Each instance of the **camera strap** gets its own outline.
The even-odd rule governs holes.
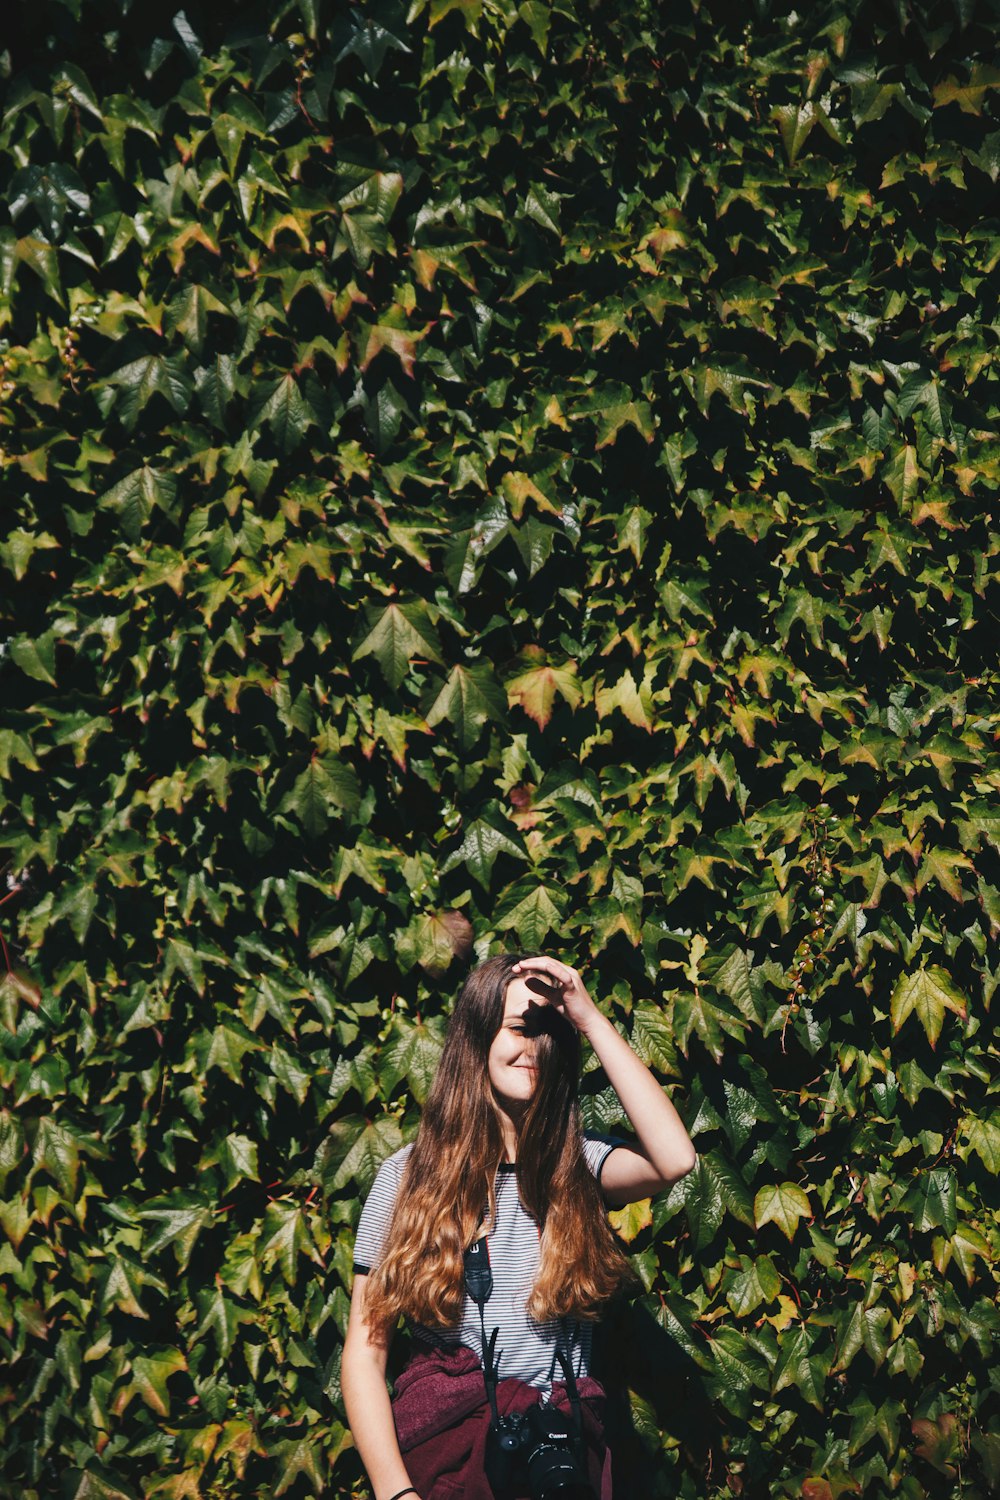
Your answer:
[[[484,1379],[493,1421],[500,1422],[496,1396],[499,1364],[503,1351],[494,1352],[500,1328],[495,1326],[488,1340],[485,1331],[485,1306],[492,1295],[494,1286],[487,1239],[484,1235],[469,1246],[464,1253],[465,1281],[467,1293],[479,1310]],[[562,1369],[565,1387],[570,1404],[574,1434],[577,1441],[582,1441],[583,1424],[580,1397],[571,1360],[561,1346],[557,1345],[554,1357]],[[560,1319],[561,1331],[566,1336],[565,1319]]]
[[[571,1361],[561,1347],[557,1347],[555,1353],[557,1359],[563,1372],[565,1387],[570,1404],[574,1436],[578,1443],[582,1443],[583,1432],[582,1411],[579,1393]]]
[[[485,1331],[485,1306],[493,1291],[493,1276],[490,1264],[487,1238],[484,1234],[467,1248],[464,1255],[466,1291],[478,1308],[481,1328],[482,1356],[484,1379],[492,1417],[497,1424],[500,1420],[496,1396],[499,1363],[503,1353],[495,1354],[495,1347],[500,1328],[495,1326],[488,1341]]]

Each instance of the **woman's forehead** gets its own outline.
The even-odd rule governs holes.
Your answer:
[[[515,976],[507,986],[505,1002],[504,1019],[523,1015],[531,1005],[548,1004],[551,999],[551,992],[541,979],[534,975],[524,976]]]

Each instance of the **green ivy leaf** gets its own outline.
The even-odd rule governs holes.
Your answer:
[[[131,541],[137,541],[155,506],[168,515],[172,514],[177,492],[177,485],[175,477],[145,465],[130,473],[101,495],[98,501],[99,506],[116,511],[125,534]]]
[[[772,1372],[772,1394],[777,1395],[781,1390],[792,1388],[799,1392],[805,1400],[822,1412],[825,1406],[825,1382],[830,1369],[830,1356],[817,1350],[816,1333],[810,1328],[792,1326],[782,1336],[779,1356]]]
[[[275,1445],[274,1454],[278,1470],[277,1483],[273,1491],[276,1498],[286,1493],[300,1476],[304,1477],[315,1495],[322,1495],[326,1486],[326,1465],[321,1459],[317,1444],[305,1437],[294,1439],[284,1440]]]
[[[144,1240],[143,1251],[146,1256],[152,1256],[173,1244],[179,1268],[184,1269],[187,1265],[201,1231],[210,1224],[213,1216],[211,1208],[203,1201],[181,1190],[169,1200],[153,1200],[137,1214],[139,1219],[158,1222],[160,1227]]]
[[[754,1221],[758,1229],[768,1222],[774,1222],[790,1241],[794,1238],[800,1219],[812,1217],[813,1212],[808,1195],[803,1189],[789,1182],[764,1186],[756,1194],[753,1207]]]
[[[154,397],[161,396],[176,413],[183,414],[187,409],[192,393],[192,382],[184,362],[179,356],[147,355],[119,368],[106,381],[107,387],[118,392],[117,407],[119,417],[126,430],[132,431]]]
[[[483,665],[464,666],[460,664],[455,666],[425,713],[426,722],[431,728],[447,719],[454,726],[460,748],[470,750],[478,739],[484,726],[488,724],[502,725],[506,717],[506,699],[490,668]]]
[[[409,670],[411,662],[417,657],[443,664],[440,644],[428,613],[422,605],[413,603],[405,604],[391,603],[380,611],[368,611],[369,629],[353,652],[352,659],[358,660],[370,654],[374,655],[391,687],[398,688]]]
[[[64,1198],[71,1202],[75,1199],[79,1165],[79,1145],[72,1132],[62,1125],[50,1114],[39,1120],[35,1136],[32,1155],[34,1166],[47,1172],[57,1184]]]
[[[259,1181],[258,1154],[258,1145],[246,1136],[233,1132],[224,1137],[220,1150],[219,1159],[225,1173],[225,1190],[229,1192],[236,1182],[246,1179]]]
[[[294,813],[309,838],[319,838],[325,834],[331,817],[343,812],[350,814],[356,812],[361,800],[361,791],[356,775],[349,765],[333,758],[316,756],[311,760],[282,801],[281,811]]]
[[[967,1014],[966,1002],[947,972],[940,965],[930,965],[908,975],[901,975],[893,990],[890,1011],[893,1029],[896,1033],[911,1014],[916,1014],[922,1025],[932,1046],[936,1045],[941,1032],[945,1011],[949,1010],[964,1020]]]
[[[515,905],[499,914],[495,920],[496,930],[516,932],[520,946],[524,951],[536,953],[543,949],[548,932],[559,929],[565,904],[562,892],[539,885],[518,900]],[[519,886],[513,894],[519,894]]]
[[[920,1172],[915,1183],[906,1196],[903,1205],[910,1212],[913,1227],[917,1232],[925,1233],[940,1227],[949,1236],[955,1233],[957,1225],[956,1177],[951,1168],[935,1168]]]
[[[658,1007],[643,1001],[633,1009],[631,1041],[633,1049],[645,1064],[668,1076],[679,1077],[679,1060],[672,1030],[665,1014]]]
[[[354,1137],[332,1176],[331,1187],[336,1191],[350,1184],[360,1193],[367,1193],[381,1162],[404,1144],[398,1120],[384,1114],[368,1124]]]
[[[522,848],[510,835],[481,818],[473,821],[466,829],[461,845],[447,858],[441,868],[443,874],[459,867],[465,867],[482,888],[488,891],[495,862],[501,854],[523,861],[528,857]]]
[[[406,1079],[411,1093],[419,1104],[423,1104],[431,1087],[441,1055],[443,1039],[439,1031],[422,1022],[410,1023],[401,1019],[396,1021],[379,1054],[379,1078],[386,1096],[390,1095],[402,1080]]]
[[[55,649],[56,637],[51,630],[34,640],[22,638],[11,641],[9,648],[11,659],[26,675],[36,680],[56,686],[55,667]]]
[[[263,1050],[263,1043],[236,1019],[228,1019],[216,1026],[211,1032],[203,1031],[196,1034],[193,1044],[193,1050],[200,1074],[205,1077],[214,1067],[219,1069],[239,1085],[243,1082],[242,1073],[243,1060],[248,1053]]]
[[[275,441],[283,453],[291,453],[301,444],[309,427],[317,422],[316,414],[301,392],[294,374],[285,372],[260,394],[252,407],[248,427],[253,432],[265,423],[269,426]]]
[[[755,1311],[762,1302],[771,1303],[778,1296],[781,1286],[780,1277],[769,1257],[761,1255],[752,1261],[748,1256],[740,1255],[740,1269],[728,1271],[723,1283],[727,1302],[734,1314],[741,1317],[747,1316]]]
[[[968,1160],[972,1152],[977,1153],[989,1172],[1000,1176],[1000,1110],[994,1110],[988,1117],[967,1115],[962,1118],[959,1128],[964,1140],[957,1150],[963,1160]]]
[[[270,1203],[265,1215],[258,1254],[262,1265],[268,1270],[277,1264],[287,1285],[293,1286],[297,1279],[299,1257],[303,1256],[320,1265],[322,1260],[311,1234],[306,1213],[300,1204],[283,1201]]]
[[[203,1291],[198,1296],[197,1302],[200,1320],[195,1331],[193,1343],[210,1336],[214,1339],[219,1360],[224,1361],[228,1359],[235,1345],[240,1325],[257,1322],[257,1315],[254,1310],[240,1307],[230,1298],[225,1296],[221,1288],[217,1286]]]

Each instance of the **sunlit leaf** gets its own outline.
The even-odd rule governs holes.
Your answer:
[[[813,1211],[807,1194],[794,1183],[784,1182],[763,1187],[758,1191],[754,1200],[754,1221],[758,1228],[769,1222],[775,1223],[790,1241],[794,1237],[799,1221],[803,1218],[812,1216]]]

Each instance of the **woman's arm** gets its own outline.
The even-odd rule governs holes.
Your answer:
[[[606,1200],[616,1207],[654,1194],[691,1171],[697,1160],[695,1149],[680,1117],[666,1093],[610,1021],[597,1009],[578,972],[560,961],[545,956],[524,961],[513,970],[522,977],[533,974],[550,989],[549,1001],[589,1040],[638,1137],[641,1149],[618,1147],[607,1158],[601,1174],[601,1185]]]
[[[386,1365],[391,1338],[374,1333],[364,1320],[364,1301],[367,1275],[357,1274],[354,1280],[350,1314],[342,1361],[342,1393],[352,1436],[368,1475],[375,1500],[388,1500],[411,1483],[398,1444],[386,1382]]]

